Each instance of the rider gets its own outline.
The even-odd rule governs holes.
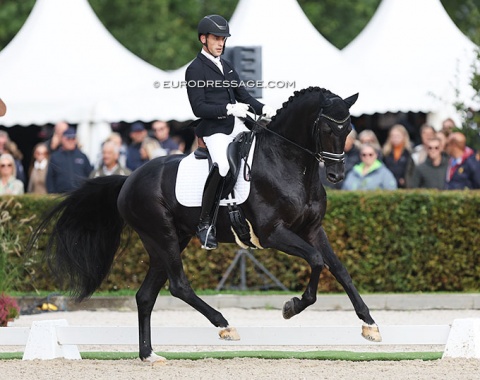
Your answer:
[[[219,57],[224,53],[226,39],[230,36],[228,23],[221,15],[207,15],[198,23],[198,37],[203,46],[201,51],[188,67],[186,71],[187,92],[192,109],[195,115],[201,119],[194,130],[198,138],[203,138],[214,164],[207,178],[203,194],[200,221],[196,231],[204,249],[217,249],[217,242],[215,234],[215,217],[219,204],[225,177],[229,170],[229,166],[227,158],[227,149],[228,145],[238,133],[248,130],[239,118],[246,118],[249,107],[254,110],[256,114],[263,114],[270,119],[276,113],[274,109],[261,103],[251,96],[241,83],[239,77],[232,64]]]

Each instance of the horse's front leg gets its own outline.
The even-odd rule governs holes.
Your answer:
[[[325,264],[322,255],[316,248],[309,244],[298,235],[282,226],[278,226],[274,232],[269,237],[266,246],[274,248],[295,256],[305,259],[311,268],[310,278],[306,288],[301,298],[295,297],[288,301],[284,304],[282,313],[284,318],[288,319],[300,313],[309,306],[316,302],[319,278]]]
[[[332,274],[342,286],[346,292],[353,305],[357,315],[364,323],[362,330],[362,336],[368,340],[379,342],[382,340],[378,327],[372,317],[371,317],[369,309],[365,303],[354,285],[351,277],[345,267],[334,252],[330,244],[323,228],[321,228],[319,235],[318,248],[322,253],[326,264]]]

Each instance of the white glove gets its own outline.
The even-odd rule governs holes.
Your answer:
[[[249,105],[244,103],[236,103],[234,104],[227,104],[226,108],[227,110],[227,115],[232,115],[236,117],[243,118],[247,117],[247,112],[249,108]]]
[[[274,116],[276,115],[276,110],[271,107],[267,105],[264,105],[262,109],[262,114],[265,115],[266,118],[270,119]]]

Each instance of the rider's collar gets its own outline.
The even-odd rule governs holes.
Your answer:
[[[222,73],[223,75],[223,67],[220,57],[215,57],[207,52],[203,49],[202,48],[201,53],[205,56],[209,59],[209,60],[213,62]]]
[[[202,47],[201,53],[205,56],[210,60],[216,64],[220,63],[220,55],[219,57],[215,57],[209,53],[204,49]]]

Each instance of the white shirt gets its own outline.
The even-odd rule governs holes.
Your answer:
[[[43,160],[39,162],[40,161],[35,161],[34,164],[34,168],[37,169],[42,170],[46,168],[48,164],[48,163],[47,159],[43,159]]]
[[[217,66],[223,74],[223,65],[222,65],[220,57],[215,57],[208,53],[203,49],[202,48],[201,53],[205,56]]]

